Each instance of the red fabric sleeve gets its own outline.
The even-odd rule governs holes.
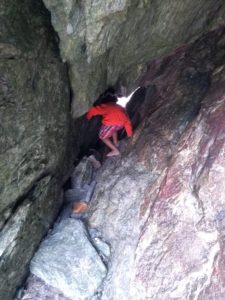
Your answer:
[[[93,107],[87,112],[86,117],[89,121],[93,116],[100,115],[102,114],[101,109],[99,106],[95,106],[97,107]]]
[[[127,120],[127,121],[124,126],[128,137],[131,137],[133,134],[132,126],[130,120]]]

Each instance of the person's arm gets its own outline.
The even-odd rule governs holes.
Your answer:
[[[125,124],[124,126],[128,137],[131,137],[133,134],[132,124],[131,123],[129,119],[128,119]]]
[[[100,115],[102,114],[102,110],[100,106],[95,106],[97,107],[93,107],[87,112],[86,117],[89,121],[93,116]]]

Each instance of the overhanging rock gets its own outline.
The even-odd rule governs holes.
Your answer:
[[[45,5],[51,12],[53,26],[59,35],[61,54],[63,58],[69,65],[71,85],[74,93],[73,112],[74,116],[82,115],[99,94],[109,85],[127,86],[130,91],[138,86],[138,79],[149,61],[167,53],[185,43],[189,42],[214,26],[219,24],[224,17],[225,5],[223,0],[200,0],[196,1],[190,0],[181,1],[177,0],[159,0],[155,1],[133,0],[107,1],[103,0],[93,1],[55,0],[44,0]]]

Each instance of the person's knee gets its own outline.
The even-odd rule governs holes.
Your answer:
[[[109,136],[105,137],[99,137],[102,141],[106,141],[111,139],[112,136]]]

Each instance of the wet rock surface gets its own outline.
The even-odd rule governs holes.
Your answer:
[[[41,1],[8,1],[3,0],[0,4],[0,16],[1,22],[0,37],[0,230],[0,299],[11,300],[16,290],[22,283],[28,271],[29,262],[42,238],[56,217],[62,201],[59,196],[60,188],[68,170],[70,161],[68,149],[69,141],[68,136],[70,121],[69,93],[68,78],[65,66],[61,62],[55,34],[51,26],[48,12]]]
[[[136,130],[131,141],[123,141],[121,145],[122,157],[107,159],[97,177],[97,184],[89,212],[89,225],[99,230],[106,241],[110,244],[112,251],[108,273],[102,288],[101,300],[136,299],[196,299],[201,300],[224,299],[224,238],[224,179],[225,171],[224,167],[225,131],[224,115],[225,111],[224,64],[225,47],[224,40],[224,26],[219,29],[204,36],[191,45],[179,49],[169,57],[152,62],[142,80],[142,85],[147,87],[145,100],[138,112],[138,117],[143,120]]]
[[[174,0],[147,1],[141,0],[89,1],[57,0],[44,0],[46,7],[51,11],[52,23],[60,38],[61,56],[69,63],[71,83],[74,94],[73,112],[74,116],[78,116],[85,112],[90,104],[94,102],[95,98],[109,85],[126,86],[130,91],[137,87],[137,80],[150,60],[164,54],[168,53],[182,44],[189,42],[204,32],[224,21],[225,7],[223,0],[214,1],[210,0],[186,1]]]

